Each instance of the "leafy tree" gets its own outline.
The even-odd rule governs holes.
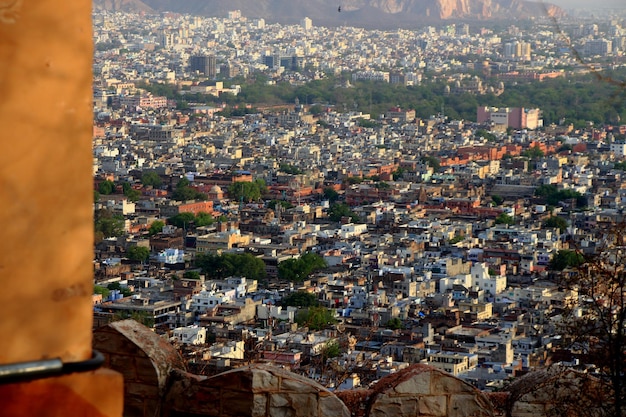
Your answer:
[[[303,173],[303,171],[299,168],[293,165],[289,164],[280,164],[279,169],[279,171],[289,174],[297,175]]]
[[[178,228],[189,229],[190,225],[194,223],[196,218],[194,214],[187,212],[183,212],[185,213],[180,213],[172,217],[167,220],[168,224],[178,227]]]
[[[114,215],[109,209],[100,209],[95,211],[94,220],[95,231],[100,234],[104,238],[120,236],[124,234],[124,218],[120,215]]]
[[[403,326],[402,320],[396,317],[394,317],[387,322],[386,325],[387,328],[396,330],[397,329],[401,329]]]
[[[573,250],[560,250],[551,258],[549,265],[549,269],[557,271],[561,271],[569,267],[577,267],[583,263],[584,259],[583,255]]]
[[[515,221],[513,217],[505,213],[501,213],[501,214],[497,216],[495,220],[495,224],[503,224],[512,225],[516,222]]]
[[[406,169],[401,167],[398,167],[393,173],[393,180],[397,181],[403,178],[404,174],[406,173]]]
[[[140,191],[133,189],[130,183],[126,182],[125,181],[122,185],[123,189],[123,193],[130,201],[134,202],[138,201],[141,196],[141,195]]]
[[[94,287],[94,294],[101,294],[104,300],[108,298],[110,294],[110,290],[108,288],[96,285]]]
[[[278,268],[278,277],[281,279],[296,282],[302,282],[312,273],[318,270],[325,268],[327,265],[323,258],[315,253],[309,252],[296,259],[288,259],[279,263]]]
[[[144,262],[148,260],[150,254],[150,250],[148,248],[140,246],[131,246],[128,250],[127,255],[130,260],[138,262]]]
[[[491,196],[492,200],[496,206],[500,206],[504,201],[504,198],[499,195],[495,194]]]
[[[605,391],[612,400],[602,405],[608,416],[621,417],[626,409],[626,337],[626,260],[626,253],[623,249],[626,238],[626,224],[620,223],[606,230],[603,234],[602,244],[593,255],[584,256],[576,253],[579,263],[575,271],[561,274],[559,284],[563,287],[575,291],[578,295],[577,302],[567,306],[563,314],[563,326],[562,330],[565,335],[566,346],[573,350],[583,350],[586,364],[594,364],[600,376],[600,381],[605,382]]]
[[[322,363],[325,363],[327,359],[328,359],[340,356],[341,352],[341,350],[339,344],[334,340],[327,342],[321,350],[322,359]]]
[[[195,218],[194,222],[196,227],[198,227],[207,226],[212,224],[216,221],[214,217],[211,214],[203,212],[199,212],[195,217]]]
[[[98,187],[98,192],[101,194],[105,195],[109,195],[114,193],[116,189],[115,183],[109,180],[104,180],[106,181],[101,182]]]
[[[328,187],[324,188],[323,193],[324,197],[329,200],[330,204],[336,202],[339,198],[339,193],[331,187]]]
[[[294,292],[282,298],[281,303],[282,306],[312,307],[315,307],[319,305],[319,303],[315,294],[304,291],[297,291],[299,292]]]
[[[586,198],[581,194],[573,190],[565,189],[560,190],[554,185],[551,184],[547,185],[540,185],[535,191],[535,195],[544,198],[549,205],[555,206],[564,201],[573,199],[576,201],[576,205],[580,207],[585,207],[587,203]]]
[[[527,149],[526,151],[522,152],[522,155],[531,159],[536,159],[544,156],[544,153],[538,145],[536,145],[531,148]]]
[[[195,264],[208,278],[221,279],[233,276],[238,276],[245,277],[249,279],[258,280],[264,279],[266,276],[265,264],[262,260],[249,253],[239,254],[224,253],[220,255],[208,253],[196,255]]]
[[[205,194],[200,192],[193,188],[189,185],[180,185],[185,183],[182,179],[176,187],[172,195],[172,198],[177,201],[199,200],[204,201],[209,197]],[[188,180],[184,180],[188,183]]]
[[[422,162],[426,163],[428,166],[432,167],[434,172],[436,173],[440,171],[441,166],[440,164],[440,160],[433,156],[426,156],[422,158]]]
[[[475,132],[475,136],[478,137],[482,137],[489,141],[495,141],[498,139],[497,138],[494,134],[483,129],[479,129]]]
[[[150,236],[152,236],[158,233],[160,233],[165,225],[165,222],[164,222],[160,220],[156,220],[151,224],[149,229],[148,231]]]
[[[150,328],[154,327],[155,322],[154,321],[154,317],[150,316],[148,312],[144,311],[131,311],[133,312],[125,311],[120,311],[114,315],[113,319],[114,321],[118,320],[122,320],[131,319],[137,321],[145,326]]]
[[[299,312],[296,317],[296,321],[299,326],[306,326],[310,329],[316,331],[321,330],[337,322],[332,311],[323,307],[313,307]]]
[[[564,218],[557,216],[552,216],[550,217],[544,221],[542,226],[545,228],[559,228],[560,231],[563,232],[567,229],[568,223]]]
[[[462,235],[458,235],[449,240],[450,245],[451,244],[455,244],[460,242],[464,240],[465,238],[466,237]]]
[[[340,222],[342,217],[349,217],[352,222],[357,222],[360,220],[357,214],[353,212],[347,204],[343,203],[338,203],[331,205],[328,212],[330,220]]]
[[[112,290],[110,291],[116,290],[120,291],[121,294],[125,297],[132,295],[132,291],[130,289],[126,287],[122,287],[119,282],[114,282],[107,285],[107,289]]]
[[[200,280],[200,273],[197,271],[185,271],[184,275],[183,273],[183,278],[188,279]]]
[[[142,177],[141,181],[144,186],[151,186],[157,188],[161,186],[162,184],[162,180],[160,176],[158,175],[156,171],[145,171],[142,176]]]
[[[282,200],[273,200],[268,203],[268,208],[273,209],[273,210],[279,205],[286,209],[289,209],[295,207],[290,202]]]
[[[245,202],[249,202],[259,200],[261,197],[261,188],[259,183],[253,182],[242,181],[238,181],[231,184],[228,188],[228,193],[230,198],[237,201],[242,200]]]
[[[377,189],[389,189],[392,187],[386,182],[383,181],[376,183],[376,185],[375,185]]]
[[[98,203],[100,199],[100,193],[98,191],[94,190],[94,203]]]

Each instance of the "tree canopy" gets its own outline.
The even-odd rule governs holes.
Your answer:
[[[561,217],[557,216],[551,216],[543,222],[542,226],[545,228],[557,228],[561,231],[559,232],[563,232],[567,229],[568,225],[568,224],[567,220]]]
[[[315,294],[304,291],[298,291],[290,294],[282,298],[281,303],[282,306],[311,307],[315,307],[319,305],[319,303]]]
[[[262,195],[265,191],[265,185],[264,181],[258,179],[252,182],[244,181],[238,181],[231,184],[228,188],[228,193],[231,199],[238,201],[242,200],[245,202],[250,202],[255,201],[260,199]]]
[[[127,255],[130,260],[138,262],[144,262],[148,260],[151,251],[147,248],[142,246],[132,246],[127,250]]]
[[[141,181],[144,186],[151,186],[156,188],[161,186],[162,184],[162,180],[160,176],[158,175],[156,171],[146,171],[143,173]]]
[[[209,253],[201,253],[196,256],[195,263],[209,279],[221,279],[233,276],[245,277],[254,280],[263,280],[266,276],[265,265],[263,261],[251,254],[247,253],[240,254],[224,253],[220,255]]]
[[[340,222],[342,217],[349,217],[352,222],[357,222],[360,220],[358,215],[352,211],[348,205],[344,203],[337,203],[331,205],[328,212],[330,220]]]
[[[327,265],[322,257],[312,252],[304,253],[300,258],[284,260],[278,264],[278,277],[281,279],[296,282],[303,282],[309,275],[315,271],[325,268]]]
[[[332,311],[323,307],[312,307],[297,313],[296,320],[299,326],[306,326],[310,329],[316,331],[321,330],[337,322]]]
[[[561,271],[569,267],[578,267],[584,262],[584,258],[582,254],[573,250],[559,250],[552,258],[549,264],[549,269],[557,271]]]

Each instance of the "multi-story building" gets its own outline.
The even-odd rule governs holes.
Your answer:
[[[531,109],[519,107],[509,108],[503,108],[480,106],[477,110],[477,123],[493,123],[495,128],[505,129],[509,127],[516,129],[529,129],[533,130],[543,126],[543,121],[541,118],[541,110],[537,108]]]
[[[197,71],[207,76],[207,77],[214,78],[216,75],[216,59],[214,55],[198,55],[194,56],[191,56],[189,62],[189,68],[191,72]]]

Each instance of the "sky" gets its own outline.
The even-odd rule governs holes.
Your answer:
[[[547,0],[546,2],[558,5],[559,6],[564,9],[581,8],[615,8],[626,9],[626,0]]]

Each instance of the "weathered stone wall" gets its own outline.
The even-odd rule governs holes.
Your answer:
[[[372,389],[376,392],[371,398],[367,415],[371,417],[414,416],[443,417],[494,416],[493,407],[486,395],[469,384],[445,372],[429,366],[418,364],[382,379]]]
[[[358,389],[333,393],[313,381],[280,368],[259,364],[243,367],[208,378],[188,373],[178,352],[165,340],[143,326],[131,320],[112,323],[97,330],[94,336],[95,348],[104,353],[109,367],[122,373],[125,381],[124,415],[128,417],[150,416],[179,417],[220,416],[291,417],[325,416],[340,417],[394,417],[413,416],[436,417],[478,417],[505,416],[509,417],[604,416],[610,399],[606,387],[593,377],[570,369],[557,368],[531,373],[515,381],[506,392],[485,394],[467,383],[445,372],[427,365],[417,364],[382,379],[368,389]]]
[[[171,385],[164,403],[164,416],[186,416],[191,415],[232,417],[239,416],[272,417],[320,417],[324,416],[349,417],[350,413],[344,404],[330,391],[311,380],[279,368],[265,365],[254,365],[235,369],[209,378],[204,378],[177,372]]]
[[[98,329],[94,333],[94,348],[100,351],[105,357],[105,366],[121,373],[124,378],[124,416],[155,416],[160,415],[162,399],[165,397],[170,373],[173,369],[184,369],[184,364],[180,356],[171,344],[144,326],[133,320],[116,321]]]

